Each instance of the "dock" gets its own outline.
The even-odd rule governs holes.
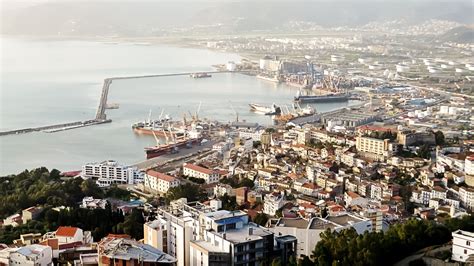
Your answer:
[[[211,71],[209,72],[201,71],[199,72],[171,73],[165,74],[140,75],[132,76],[125,76],[113,77],[104,79],[102,90],[95,118],[90,120],[70,122],[58,124],[43,126],[17,129],[5,131],[0,131],[0,136],[24,134],[34,132],[41,132],[52,133],[95,125],[113,122],[112,120],[107,118],[106,114],[108,94],[109,92],[110,86],[114,80],[149,78],[180,76],[188,76],[192,74],[201,74],[206,73],[210,74],[233,73],[246,73],[252,71]]]

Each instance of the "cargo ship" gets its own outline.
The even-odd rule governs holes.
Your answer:
[[[328,102],[341,102],[348,101],[349,99],[349,95],[344,93],[338,94],[315,95],[301,95],[299,91],[294,98],[295,103],[296,102],[303,103],[307,103]]]
[[[201,144],[202,140],[201,138],[193,138],[189,139],[185,139],[178,141],[174,143],[153,146],[151,147],[147,147],[144,149],[146,154],[146,158],[149,159],[161,156],[167,154],[173,154],[179,152],[179,149],[186,148],[192,148],[193,146]]]
[[[249,104],[251,111],[252,111],[266,115],[277,115],[281,113],[281,108],[276,105],[273,103],[270,107],[261,105],[259,104],[252,103],[250,104]]]
[[[172,134],[178,136],[176,137],[181,137],[185,134],[184,130],[175,127],[174,125],[176,122],[171,121],[171,117],[169,115],[165,115],[161,114],[158,120],[152,120],[151,117],[151,111],[150,111],[148,119],[144,121],[137,122],[132,125],[132,129],[135,133],[139,134],[152,135],[154,134],[161,137]]]
[[[189,77],[194,78],[209,78],[213,76],[207,73],[193,73],[189,75],[191,76]]]

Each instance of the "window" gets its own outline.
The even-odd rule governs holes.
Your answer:
[[[465,254],[467,254],[467,250],[465,248],[464,253]]]
[[[237,252],[243,252],[243,246],[238,246],[237,248]]]
[[[469,246],[470,246],[470,241],[466,241],[466,245]]]

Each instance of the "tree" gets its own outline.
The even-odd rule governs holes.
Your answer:
[[[435,136],[436,145],[444,145],[445,143],[445,137],[443,133],[444,132],[437,130],[439,131],[434,132]]]
[[[426,159],[430,159],[431,157],[431,151],[429,146],[425,144],[419,148],[417,152],[417,156]]]
[[[265,226],[269,218],[265,213],[258,213],[255,217],[253,222],[259,225],[264,226]]]
[[[274,258],[271,264],[271,266],[281,266],[281,260],[279,258],[275,258],[275,260]]]
[[[188,201],[196,201],[202,198],[203,194],[198,186],[191,184],[187,183],[185,184],[177,187],[171,188],[167,191],[166,197],[169,201],[176,200],[182,198],[187,198]]]
[[[222,205],[222,209],[227,210],[236,210],[238,206],[236,201],[236,197],[235,196],[231,197],[226,192],[224,195],[219,198],[220,201],[221,199]]]

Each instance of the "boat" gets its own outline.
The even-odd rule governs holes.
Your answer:
[[[202,139],[200,138],[192,138],[190,139],[185,139],[172,143],[160,145],[159,144],[155,146],[145,148],[146,158],[149,159],[161,156],[167,154],[173,154],[179,152],[179,149],[184,148],[190,148],[201,143]]]
[[[140,134],[151,135],[155,134],[158,136],[163,137],[167,134],[173,134],[179,137],[183,137],[185,134],[184,130],[175,127],[172,125],[176,122],[171,121],[171,117],[168,115],[163,115],[163,111],[158,120],[151,120],[151,109],[149,116],[147,120],[138,122],[132,124],[132,129],[135,133]]]
[[[249,105],[252,111],[266,115],[276,115],[281,113],[281,108],[276,105],[273,103],[270,107],[258,104],[253,103],[249,104]]]
[[[312,107],[308,105],[305,107],[301,107],[299,103],[297,102],[293,104],[293,107],[298,117],[307,116],[312,115],[316,113],[316,110]]]
[[[271,77],[259,74],[259,75],[256,76],[256,78],[261,79],[267,81],[278,83],[280,83],[280,79],[279,81],[278,76]]]
[[[193,73],[189,75],[191,76],[189,77],[196,78],[209,78],[213,76],[207,73]]]
[[[349,95],[344,93],[335,94],[331,93],[332,94],[318,95],[301,95],[299,90],[298,92],[294,99],[295,102],[304,103],[328,102],[341,102],[348,101],[349,99]]]

